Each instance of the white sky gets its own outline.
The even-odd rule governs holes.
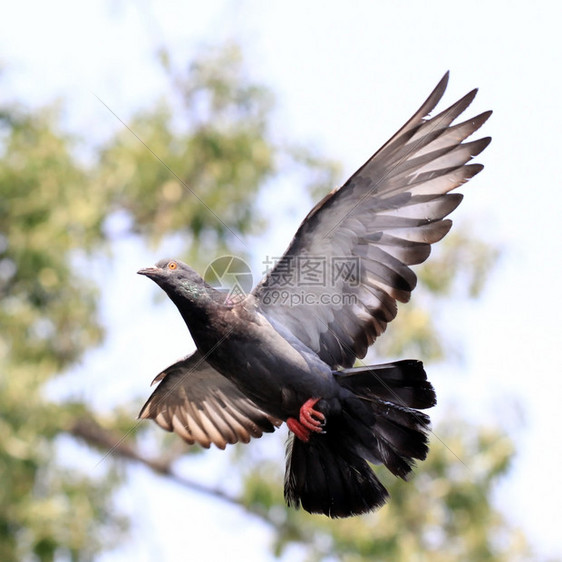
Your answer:
[[[481,87],[472,112],[494,109],[494,115],[483,131],[495,140],[480,159],[487,169],[464,188],[465,200],[453,218],[473,223],[477,233],[503,245],[504,256],[482,301],[450,312],[465,346],[466,361],[459,376],[442,367],[431,369],[431,376],[440,391],[444,411],[453,400],[473,420],[510,424],[519,449],[512,475],[498,493],[497,503],[512,520],[522,525],[540,554],[562,556],[559,507],[562,502],[558,474],[562,461],[562,448],[559,442],[561,381],[558,358],[561,330],[562,237],[559,230],[562,189],[559,171],[562,90],[560,25],[562,10],[558,2],[542,2],[538,8],[522,2],[359,2],[347,3],[331,1],[239,2],[101,2],[53,2],[23,1],[5,5],[0,23],[0,60],[6,68],[0,100],[18,98],[37,105],[62,95],[68,103],[67,123],[82,134],[101,138],[118,125],[90,92],[96,92],[122,118],[160,94],[164,81],[153,60],[153,49],[163,39],[178,61],[186,60],[201,41],[213,44],[232,37],[242,41],[252,77],[270,86],[277,95],[276,123],[282,136],[319,147],[325,154],[341,161],[347,177],[413,113],[447,68],[452,74],[445,102],[452,102],[475,86]],[[112,290],[104,297],[104,313],[111,330],[103,353],[92,353],[78,384],[85,397],[122,396],[142,390],[160,368],[186,352],[185,328],[173,307],[147,308],[155,291],[145,280],[132,276],[138,267],[152,263],[156,257],[124,243],[119,250],[126,259],[113,274]],[[244,561],[267,560],[268,532],[260,524],[242,517],[239,511],[161,482],[138,470],[133,476],[137,496],[122,498],[132,511],[144,511],[133,541],[114,559],[179,560],[185,544],[198,560],[212,560],[242,552]],[[279,256],[307,208],[297,218],[274,225],[270,236],[262,241],[258,251]],[[224,460],[216,450],[190,469],[190,476],[205,478],[214,464]],[[514,397],[523,408],[525,423],[521,428],[508,417]],[[124,350],[135,350],[135,364],[127,366],[131,376],[116,381],[112,373],[125,371]],[[155,350],[148,345],[165,327],[173,327]],[[147,549],[141,539],[149,533],[153,536]]]

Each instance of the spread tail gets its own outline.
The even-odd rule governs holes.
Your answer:
[[[288,444],[285,483],[285,497],[288,504],[294,507],[301,505],[307,512],[324,514],[331,517],[344,517],[368,512],[382,506],[388,497],[388,492],[378,479],[368,463],[383,464],[395,475],[406,480],[414,465],[415,459],[423,460],[428,453],[427,438],[430,422],[430,417],[416,410],[435,406],[435,393],[427,378],[421,362],[408,360],[388,364],[333,371],[337,381],[346,391],[336,407],[324,400],[318,403],[319,409],[324,411],[327,419],[324,433],[313,433],[307,443],[291,436]]]

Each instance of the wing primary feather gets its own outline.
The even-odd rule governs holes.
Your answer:
[[[426,128],[433,130],[436,129],[443,129],[447,127],[463,112],[467,109],[474,99],[478,91],[478,88],[472,90],[448,108],[424,123],[410,140],[411,143],[418,141],[421,132]]]
[[[431,253],[431,244],[443,239],[453,224],[447,217],[462,201],[463,195],[453,191],[482,170],[483,166],[472,162],[490,143],[489,137],[472,140],[466,140],[484,124],[492,112],[486,111],[468,119],[457,119],[471,104],[477,93],[476,88],[434,116],[430,115],[444,94],[449,76],[448,71],[414,115],[338,189],[332,191],[312,209],[300,226],[285,254],[286,259],[297,259],[301,256],[323,256],[327,259],[357,259],[363,270],[359,277],[359,287],[351,287],[348,279],[340,280],[331,288],[332,294],[356,294],[358,301],[344,305],[306,307],[265,304],[263,297],[276,288],[271,281],[274,274],[267,276],[253,292],[264,315],[274,324],[282,325],[334,368],[349,366],[357,356],[381,334],[396,314],[396,301],[407,302],[418,279],[410,267],[425,261]]]
[[[420,156],[426,153],[446,146],[458,144],[474,133],[485,123],[492,113],[492,111],[487,111],[475,117],[442,130],[435,136],[435,139],[421,147],[415,154]]]
[[[426,174],[419,177],[417,181],[409,186],[409,193],[414,197],[420,195],[431,195],[437,197],[449,192],[458,187],[476,175],[483,169],[483,165],[479,164],[467,164],[453,169],[441,170],[442,173],[428,179]]]
[[[406,132],[410,130],[428,115],[437,105],[443,96],[447,86],[449,77],[449,71],[447,71],[434,89],[420,107],[414,114],[397,132],[381,148],[378,152],[381,152],[397,138],[401,136]]]

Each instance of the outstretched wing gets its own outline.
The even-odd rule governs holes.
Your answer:
[[[209,365],[197,350],[193,355],[187,357],[170,366],[157,376],[153,382],[161,381],[139,413],[139,418],[152,418],[163,428],[177,433],[189,444],[197,443],[207,449],[212,443],[221,449],[239,441],[246,443],[253,437],[258,438],[265,432],[272,432],[281,422],[261,410],[232,383]]]
[[[490,138],[463,142],[487,120],[492,112],[487,112],[455,125],[451,124],[471,103],[477,90],[472,91],[450,107],[432,118],[425,119],[442,97],[448,81],[448,72],[413,117],[340,188],[331,192],[305,218],[284,256],[253,291],[262,311],[273,323],[283,325],[333,367],[350,367],[357,357],[364,357],[368,348],[397,314],[396,301],[407,302],[418,280],[409,266],[425,261],[430,253],[430,245],[444,237],[452,225],[451,220],[442,220],[460,204],[463,195],[449,192],[477,174],[484,166],[467,163],[490,143]]]

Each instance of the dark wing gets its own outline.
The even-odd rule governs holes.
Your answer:
[[[152,418],[163,428],[177,433],[189,444],[197,443],[207,449],[211,443],[222,449],[231,444],[241,441],[246,443],[253,437],[261,437],[264,432],[272,432],[281,422],[262,411],[232,383],[209,365],[197,350],[194,354],[179,361],[167,368],[155,378],[153,382],[161,381],[140,412],[139,418]]]
[[[442,220],[459,205],[463,195],[448,193],[477,174],[484,166],[467,163],[490,143],[490,138],[463,142],[485,122],[492,112],[487,112],[455,125],[451,124],[469,105],[476,95],[475,89],[436,117],[425,118],[441,99],[448,81],[448,72],[413,117],[340,188],[327,195],[305,218],[284,256],[253,291],[265,316],[274,324],[283,325],[331,366],[351,367],[357,357],[364,357],[368,348],[397,314],[396,301],[407,302],[418,280],[409,266],[423,262],[430,255],[430,245],[444,237],[452,225],[451,220]]]

